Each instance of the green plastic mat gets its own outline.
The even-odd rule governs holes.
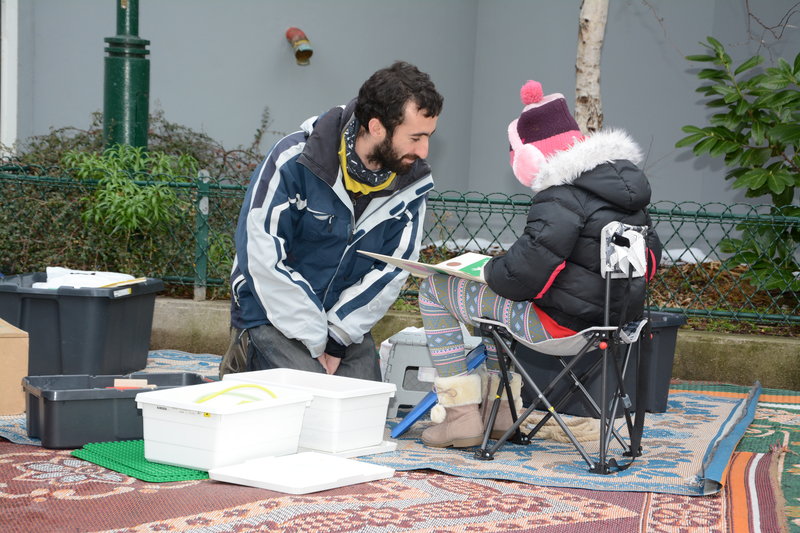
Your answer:
[[[147,482],[166,482],[207,479],[209,478],[207,472],[193,469],[161,464],[147,461],[144,456],[144,440],[130,440],[126,441],[91,443],[86,444],[80,449],[74,450],[71,454],[76,457]]]

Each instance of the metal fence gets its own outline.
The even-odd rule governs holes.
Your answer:
[[[172,223],[137,232],[114,232],[86,221],[82,216],[96,189],[97,183],[76,181],[68,177],[36,176],[29,168],[0,164],[0,227],[4,228],[0,240],[0,271],[6,275],[40,270],[57,265],[80,269],[118,271],[161,278],[171,296],[220,299],[229,297],[228,280],[233,254],[233,236],[245,187],[202,174],[185,182],[168,184],[179,201]],[[654,225],[664,245],[664,259],[652,286],[651,309],[676,312],[692,316],[789,325],[800,325],[800,294],[791,283],[771,288],[748,277],[749,265],[726,261],[741,250],[724,250],[720,243],[764,227],[779,238],[800,230],[800,218],[771,215],[767,206],[656,202],[651,208]],[[530,195],[483,194],[474,192],[435,191],[430,194],[423,240],[423,261],[436,262],[467,250],[495,254],[508,248],[523,229],[531,201]],[[789,239],[791,256],[797,258],[796,240]],[[415,293],[416,283],[412,278],[406,288],[407,294]],[[766,256],[777,246],[773,243],[764,247]],[[142,188],[154,184],[150,181],[136,181]]]
[[[683,202],[655,202],[649,210],[664,249],[661,265],[651,286],[651,309],[660,311],[677,312],[690,316],[782,324],[800,324],[800,293],[797,289],[799,272],[790,271],[778,288],[766,288],[765,283],[748,277],[749,265],[729,262],[730,258],[744,254],[753,262],[772,263],[786,271],[786,266],[770,255],[783,244],[792,248],[783,255],[797,261],[800,252],[796,235],[800,228],[800,218],[770,214],[770,207],[745,204],[734,204]],[[437,258],[438,248],[459,252],[467,250],[494,253],[507,249],[515,240],[524,227],[531,200],[529,195],[482,194],[447,191],[431,195],[425,238],[430,247],[424,251]],[[760,245],[760,256],[753,257],[743,236],[769,234],[773,240]],[[723,251],[725,241],[731,249]]]

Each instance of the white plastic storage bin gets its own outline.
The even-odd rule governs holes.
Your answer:
[[[395,394],[396,388],[394,384],[282,368],[268,370],[238,373],[225,375],[222,382],[243,382],[260,384],[270,387],[285,387],[309,393],[314,397],[310,406],[306,411],[300,436],[300,448],[335,453],[380,445],[383,441],[389,399]]]
[[[139,393],[136,397],[137,406],[142,410],[143,424],[144,454],[147,460],[159,463],[203,470],[234,464],[258,457],[287,455],[297,453],[300,433],[306,408],[311,402],[311,395],[300,390],[233,382],[215,382],[170,389]],[[266,389],[275,394],[274,399]]]

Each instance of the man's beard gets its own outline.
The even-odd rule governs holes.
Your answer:
[[[414,157],[412,161],[404,161],[404,156],[399,156],[392,146],[392,139],[388,135],[384,140],[374,148],[367,158],[369,163],[378,165],[380,169],[389,170],[398,174],[403,174],[407,173],[418,158]]]

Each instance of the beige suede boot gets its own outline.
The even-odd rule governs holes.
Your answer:
[[[501,396],[501,400],[493,428],[490,436],[494,439],[498,439],[512,426],[514,422],[509,409],[507,394],[504,387]],[[489,373],[487,396],[481,408],[482,420],[485,427],[488,420],[494,400],[496,396],[500,380],[500,374]],[[510,373],[511,379],[510,386],[516,412],[519,418],[523,407],[521,396],[522,383],[521,376],[515,373]]]
[[[458,448],[476,446],[481,445],[483,433],[483,425],[479,409],[479,404],[482,398],[481,378],[477,373],[458,376],[436,378],[434,383],[437,394],[438,402],[431,411],[431,420],[437,424],[424,430],[421,437],[424,444],[433,447],[454,447]]]

